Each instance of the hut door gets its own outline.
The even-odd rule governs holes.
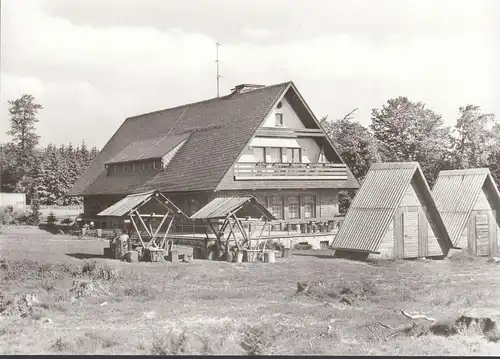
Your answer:
[[[403,258],[417,258],[419,255],[419,216],[418,207],[407,207],[403,213]]]
[[[474,228],[476,243],[475,242],[476,255],[481,256],[488,256],[490,253],[490,232],[491,211],[474,211],[474,222],[475,228]]]

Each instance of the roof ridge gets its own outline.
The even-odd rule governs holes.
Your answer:
[[[143,117],[144,116],[148,116],[158,114],[169,111],[186,107],[186,108],[195,105],[201,105],[213,101],[228,99],[238,95],[242,96],[247,94],[265,90],[274,87],[278,87],[287,84],[291,83],[293,81],[287,81],[280,83],[266,86],[259,88],[253,89],[255,90],[239,93],[234,93],[234,92],[224,96],[210,98],[208,99],[193,102],[164,109],[149,112],[127,117],[125,120],[131,120]]]
[[[230,169],[238,159],[241,154],[243,150],[248,144],[248,143],[255,134],[257,130],[261,127],[263,123],[272,110],[279,98],[283,97],[286,92],[285,91],[293,84],[292,80],[281,84],[273,85],[277,87],[280,86],[284,86],[269,105],[267,109],[257,125],[256,125],[251,134],[249,139],[245,142],[245,146],[238,152],[238,155],[235,160],[230,163],[224,170],[219,178],[216,183],[216,188],[219,186],[224,177]],[[263,88],[259,88],[249,93],[261,90]]]

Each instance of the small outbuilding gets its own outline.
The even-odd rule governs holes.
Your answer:
[[[259,241],[265,228],[269,221],[276,220],[275,216],[253,196],[227,196],[225,197],[218,197],[214,199],[190,217],[191,220],[201,220],[205,227],[206,233],[205,250],[208,250],[209,234],[210,229],[215,237],[217,249],[217,258],[222,252],[225,258],[229,258],[230,247],[234,246],[239,251],[254,251],[258,249]],[[247,232],[244,228],[243,221],[254,223],[254,230]],[[255,232],[260,228],[258,236],[254,236]]]
[[[455,247],[466,249],[470,255],[485,256],[493,256],[498,254],[500,241],[499,215],[500,205],[500,194],[488,168],[476,168],[459,170],[441,171],[432,192],[435,200],[451,239]]]
[[[335,256],[362,259],[366,259],[369,255],[378,257],[408,259],[446,256],[453,246],[445,226],[438,211],[430,189],[418,163],[414,162],[396,162],[394,163],[377,163],[372,165],[360,189],[357,193],[333,242],[332,246],[335,250]]]

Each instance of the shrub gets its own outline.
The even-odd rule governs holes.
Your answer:
[[[0,224],[3,225],[8,225],[13,224],[14,220],[14,214],[12,213],[11,206],[4,206],[0,207]]]
[[[63,338],[60,337],[54,341],[51,346],[51,348],[53,351],[60,352],[66,352],[71,350],[72,348],[71,344],[63,339]]]
[[[265,241],[266,249],[273,250],[280,250],[280,251],[284,248],[284,244],[281,243],[281,242],[270,239],[266,242]],[[264,243],[262,243],[259,245],[259,249],[261,249],[264,247]]]
[[[241,348],[245,351],[247,355],[262,355],[266,353],[271,346],[275,338],[276,334],[272,332],[270,328],[266,326],[248,326],[243,332],[243,337],[240,343]]]
[[[171,331],[165,336],[157,336],[155,333],[154,336],[151,353],[153,355],[163,355],[161,356],[170,355],[177,355],[181,354],[186,353],[187,349],[187,336],[185,331],[183,331],[179,334],[176,334]]]
[[[297,243],[299,244],[295,244],[294,249],[299,250],[308,250],[312,249],[312,245],[307,243],[308,244],[304,243]]]
[[[15,212],[14,215],[14,224],[19,225],[31,224],[32,217],[32,213],[27,211],[23,212]]]
[[[73,223],[73,220],[69,217],[64,218],[61,222],[61,223],[65,225],[69,225]]]
[[[41,217],[40,210],[40,204],[39,200],[38,193],[35,191],[31,200],[31,212],[32,212],[29,220],[30,224],[34,225],[38,225],[40,221],[40,215]]]
[[[50,278],[47,278],[43,280],[41,284],[41,287],[48,292],[50,292],[54,290],[55,288],[55,284],[54,280]]]
[[[54,212],[52,211],[48,213],[47,220],[47,224],[50,225],[55,225],[57,222],[57,218]]]

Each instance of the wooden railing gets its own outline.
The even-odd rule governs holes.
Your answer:
[[[319,218],[303,219],[294,219],[269,221],[265,229],[262,233],[263,236],[290,235],[305,235],[315,233],[336,233],[344,219],[344,216],[337,216],[332,219]],[[194,237],[205,237],[204,227],[199,223],[192,223],[186,222],[175,225],[171,236]],[[249,233],[254,232],[255,236],[260,233],[264,222],[258,221],[242,220],[241,222],[246,232]],[[217,230],[222,223],[214,225]],[[209,236],[212,237],[214,235],[209,230]],[[229,230],[228,228],[225,233],[228,234]],[[238,231],[234,232],[239,235]]]
[[[347,172],[345,164],[315,163],[306,164],[304,163],[236,163],[234,166],[234,176],[236,180],[289,179],[308,179],[331,180],[347,180]]]

